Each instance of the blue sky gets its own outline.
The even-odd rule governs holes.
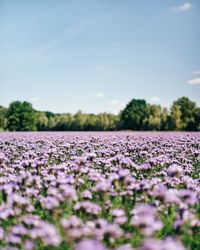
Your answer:
[[[187,96],[200,105],[200,0],[186,1],[176,0],[61,0],[0,0],[0,105],[8,106],[12,100],[26,100],[31,102],[37,110],[49,110],[55,112],[70,112],[74,113],[79,110],[96,113],[105,111],[117,113],[133,98],[143,98],[150,102],[169,107],[172,101],[182,96]]]

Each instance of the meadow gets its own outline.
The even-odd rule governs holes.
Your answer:
[[[195,250],[200,249],[200,184],[200,133],[178,132],[145,132],[141,133],[125,132],[102,132],[97,133],[83,132],[78,133],[52,132],[13,133],[3,132],[0,136],[0,249],[48,250],[106,250],[110,249],[119,250],[181,250],[188,249]]]

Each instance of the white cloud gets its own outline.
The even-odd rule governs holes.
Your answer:
[[[156,96],[153,96],[150,100],[151,102],[156,103],[160,101],[161,100],[160,97]]]
[[[193,73],[191,74],[198,75],[200,74],[200,70],[196,70],[191,72]]]
[[[176,6],[175,6],[171,8],[173,11],[186,11],[192,8],[192,4],[188,2],[186,2],[180,5]]]
[[[194,85],[199,84],[200,84],[200,78],[195,78],[190,80],[189,79],[188,84]]]
[[[119,101],[115,99],[114,99],[110,102],[108,103],[111,105],[118,105],[119,103]]]
[[[99,98],[100,98],[104,97],[104,93],[102,92],[97,92],[94,96],[94,97]]]

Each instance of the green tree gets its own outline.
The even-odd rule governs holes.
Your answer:
[[[47,129],[49,131],[54,131],[56,126],[56,120],[55,116],[51,116],[48,118],[48,122]]]
[[[32,131],[36,130],[36,118],[35,111],[30,103],[26,102],[15,101],[10,104],[6,113],[7,121],[7,127],[9,131]]]
[[[36,115],[36,126],[38,131],[44,131],[48,130],[48,119],[45,113],[46,112],[37,112]]]
[[[161,119],[160,130],[164,131],[169,130],[168,125],[168,120],[170,115],[168,109],[166,108],[162,108],[161,113]]]
[[[73,116],[70,114],[69,113],[65,114],[57,115],[56,123],[55,128],[56,131],[67,131],[72,130],[72,124]]]
[[[145,117],[144,122],[145,130],[160,130],[161,124],[161,117],[162,119],[161,114],[162,113],[161,106],[159,105],[154,105],[148,104],[146,111],[146,119]]]
[[[194,112],[194,125],[192,130],[196,131],[200,131],[200,107],[197,107]]]
[[[0,108],[0,131],[4,130],[6,127],[6,108],[2,107],[1,105]]]
[[[97,115],[93,114],[87,114],[86,119],[84,126],[84,130],[89,131],[97,131],[98,129],[98,122]]]
[[[117,130],[118,128],[119,119],[119,115],[115,115],[110,113],[105,113],[106,121],[105,125],[105,129],[103,130],[110,131]]]
[[[48,121],[47,124],[46,130],[49,131],[54,131],[56,126],[56,114],[55,114],[52,112],[46,111],[45,113],[44,111],[45,116],[46,116]]]
[[[190,99],[186,97],[182,97],[177,100],[173,102],[172,109],[179,109],[180,113],[180,123],[178,127],[178,129],[185,130],[193,130],[194,124],[194,112],[196,108],[196,103],[190,100]]]
[[[86,122],[86,116],[88,115],[81,113],[83,112],[79,111],[74,115],[73,119],[72,126],[73,129],[71,130],[78,131],[82,131],[84,130],[84,126]]]
[[[182,126],[181,117],[182,114],[179,106],[174,103],[171,107],[170,110],[170,116],[169,116],[167,121],[169,130],[181,130]]]
[[[140,130],[144,129],[143,122],[146,116],[147,108],[147,104],[145,100],[141,99],[134,99],[129,102],[125,108],[121,113],[120,117],[121,127],[123,129]]]

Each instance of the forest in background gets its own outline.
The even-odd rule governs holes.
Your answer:
[[[65,113],[60,114],[47,111],[38,111],[33,108],[32,104],[28,102],[14,101],[10,104],[8,108],[0,106],[0,131],[113,131],[122,130],[145,131],[200,131],[200,109],[195,102],[191,101],[188,97],[181,97],[172,103],[171,107],[168,109],[155,104],[150,104],[142,99],[133,99],[128,103],[124,109],[120,111],[118,115],[116,115],[109,113],[89,114],[79,111],[75,114]]]

